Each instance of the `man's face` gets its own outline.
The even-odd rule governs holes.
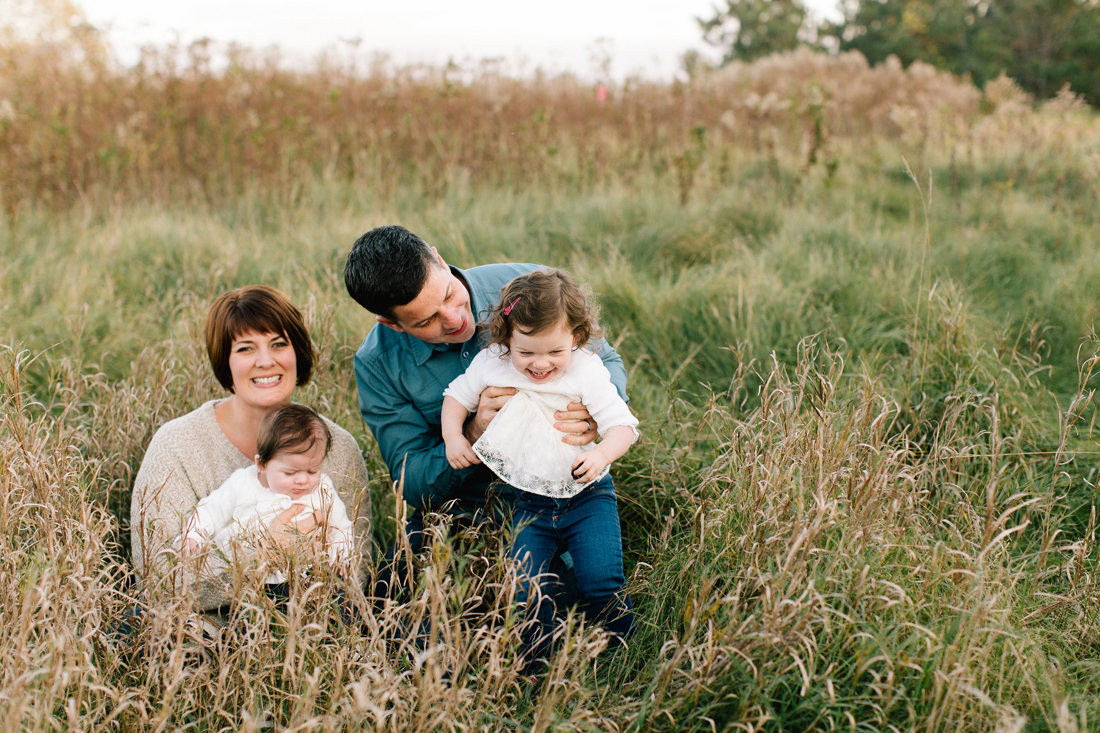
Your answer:
[[[378,315],[377,321],[399,332],[406,333],[427,343],[465,343],[474,335],[476,327],[469,294],[462,281],[454,276],[433,248],[438,264],[429,268],[428,278],[418,296],[409,303],[394,308],[394,321]]]

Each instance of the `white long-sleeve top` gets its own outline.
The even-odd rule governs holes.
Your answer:
[[[257,466],[252,465],[237,470],[220,486],[199,502],[186,526],[185,537],[203,542],[211,542],[229,558],[237,547],[247,549],[258,544],[275,518],[292,506],[300,506],[301,510],[292,521],[296,523],[316,514],[321,518],[315,531],[322,532],[327,556],[334,565],[341,565],[349,559],[354,548],[353,524],[348,517],[345,504],[336,493],[329,475],[322,474],[317,488],[309,494],[296,499],[273,491],[260,483]],[[277,570],[269,576],[268,582],[284,582],[286,577]]]
[[[554,428],[554,412],[565,410],[571,401],[584,404],[595,421],[602,437],[610,427],[625,426],[632,428],[636,441],[638,421],[612,384],[609,373],[599,356],[585,349],[575,349],[568,367],[558,378],[546,383],[535,383],[514,367],[506,352],[496,345],[482,350],[471,363],[469,368],[444,390],[444,395],[453,397],[471,412],[477,408],[481,392],[488,386],[517,388],[517,392],[496,415],[473,448],[486,466],[507,483],[525,491],[554,498],[572,498],[590,484],[577,483],[571,471],[572,461],[584,451],[593,449],[596,445],[572,446],[561,442],[562,434]],[[596,480],[606,475],[606,469]]]

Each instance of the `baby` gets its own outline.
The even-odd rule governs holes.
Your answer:
[[[330,478],[321,471],[331,443],[331,432],[317,412],[303,405],[290,404],[266,415],[259,429],[257,451],[253,465],[237,470],[219,487],[199,502],[175,545],[185,556],[194,554],[211,542],[227,559],[240,549],[253,552],[268,544],[276,526],[285,524],[306,534],[318,531],[330,562],[339,567],[348,561],[354,546],[352,525],[343,502],[335,492]],[[267,583],[285,583],[285,574],[277,570],[269,575]],[[299,508],[287,522],[286,514],[291,508]]]

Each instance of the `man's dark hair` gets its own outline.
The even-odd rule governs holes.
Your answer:
[[[411,302],[419,295],[429,277],[430,267],[439,264],[430,246],[419,237],[403,227],[395,225],[386,225],[368,231],[355,242],[345,262],[344,274],[347,291],[354,300],[371,313],[396,321],[393,309]]]

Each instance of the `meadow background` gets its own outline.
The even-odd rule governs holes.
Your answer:
[[[273,55],[231,47],[228,66],[213,64],[210,44],[148,50],[138,67],[120,68],[93,29],[66,21],[35,40],[6,35],[0,48],[0,614],[0,726],[5,730],[483,730],[745,731],[858,730],[1078,731],[1100,729],[1094,384],[1099,281],[1100,119],[1071,92],[1037,103],[1004,77],[983,88],[920,63],[868,65],[860,54],[816,55],[805,49],[659,83],[636,79],[604,88],[568,76],[507,79],[492,65],[401,68],[334,56],[291,72]],[[535,688],[519,678],[509,582],[495,537],[453,539],[443,523],[413,601],[376,610],[361,629],[341,619],[331,577],[297,588],[288,608],[278,611],[244,580],[230,633],[204,648],[186,598],[147,603],[128,567],[128,492],[156,427],[219,394],[199,340],[206,305],[226,289],[258,282],[279,287],[303,308],[320,355],[313,382],[298,394],[358,437],[372,471],[375,545],[390,546],[402,511],[357,408],[349,360],[373,322],[344,293],[341,261],[355,238],[374,225],[398,222],[421,234],[459,267],[510,259],[567,267],[597,292],[610,338],[624,357],[643,437],[614,470],[639,631],[627,651],[599,657],[605,638],[573,618],[548,680]],[[144,611],[129,637],[115,633],[134,608]],[[425,631],[418,643],[401,641],[410,625]]]

